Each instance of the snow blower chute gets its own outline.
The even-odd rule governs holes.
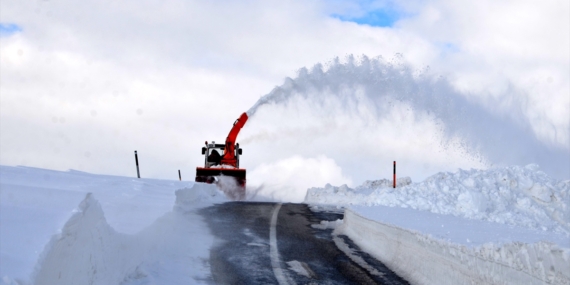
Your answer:
[[[202,155],[205,155],[205,160],[204,167],[196,167],[196,182],[214,183],[218,181],[220,176],[225,176],[234,177],[238,185],[245,188],[246,180],[246,169],[239,168],[239,160],[242,150],[235,142],[240,131],[248,119],[247,113],[243,113],[235,122],[226,139],[225,144],[217,144],[213,141],[209,144],[206,140],[206,146],[202,148]]]

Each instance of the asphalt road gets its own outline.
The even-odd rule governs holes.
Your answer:
[[[253,203],[245,202],[230,202],[203,209],[200,213],[208,224],[212,232],[219,241],[210,251],[210,263],[212,276],[216,284],[388,284],[409,284],[395,274],[380,262],[363,252],[347,236],[332,236],[332,229],[319,229],[310,226],[325,220],[332,221],[343,218],[340,212],[312,212],[306,204]]]

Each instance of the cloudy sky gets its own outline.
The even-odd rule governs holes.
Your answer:
[[[295,78],[300,69],[351,55],[390,59],[396,56],[413,69],[429,70],[430,76],[443,78],[462,95],[508,117],[515,113],[541,142],[555,149],[570,150],[570,4],[567,0],[533,1],[351,1],[301,0],[281,1],[103,0],[93,1],[49,0],[2,0],[0,6],[0,164],[29,166],[61,170],[73,169],[95,173],[135,176],[133,151],[138,149],[143,177],[175,179],[180,168],[184,179],[193,180],[194,168],[204,162],[199,151],[205,140],[223,140],[237,117],[288,77]],[[294,147],[274,151],[281,155],[267,155],[242,144],[244,152],[242,163],[255,177],[256,183],[266,183],[278,171],[294,178],[300,168],[305,176],[316,168],[321,170],[299,180],[295,187],[320,186],[327,182],[359,185],[364,178],[354,174],[344,160],[317,153],[313,156],[296,152]],[[290,112],[252,119],[253,128],[247,125],[239,137],[252,138],[263,121],[286,120]],[[438,162],[429,167],[429,171],[453,170],[457,167],[483,167],[482,164],[453,159],[454,163]],[[392,158],[385,157],[383,162],[389,170]],[[414,172],[421,179],[431,174]]]

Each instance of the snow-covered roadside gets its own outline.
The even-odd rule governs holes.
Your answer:
[[[74,215],[69,220],[62,230],[61,234],[55,235],[47,246],[37,266],[33,280],[35,285],[50,284],[201,284],[207,284],[211,276],[208,264],[209,250],[213,242],[207,227],[195,210],[212,203],[227,201],[223,193],[219,191],[215,185],[197,183],[191,188],[176,190],[176,201],[173,211],[159,218],[149,227],[134,235],[121,234],[112,229],[106,221],[101,207],[91,194],[87,194]]]
[[[202,186],[193,182],[134,178],[92,174],[75,171],[62,172],[36,168],[0,166],[0,284],[29,284],[34,271],[36,276],[43,275],[48,267],[63,269],[65,265],[84,272],[87,279],[91,270],[96,267],[98,274],[91,276],[97,284],[112,284],[101,273],[112,278],[123,276],[125,284],[130,284],[128,280],[152,280],[164,284],[173,284],[167,276],[180,275],[181,280],[187,280],[189,275],[202,276],[200,269],[207,265],[201,257],[209,257],[206,253],[208,245],[200,241],[211,242],[211,238],[199,215],[193,213],[195,209],[227,200],[213,185]],[[69,252],[76,259],[67,259],[70,263],[66,265],[63,261],[47,265],[45,261],[37,263],[41,254],[46,261],[73,248],[81,250]],[[112,265],[119,261],[106,260],[113,254],[120,260],[122,256],[129,254],[134,258],[117,266],[117,271],[109,272],[102,263]],[[175,258],[195,258],[178,264],[194,263],[194,267],[176,268]],[[92,262],[88,263],[83,259],[89,248],[99,253],[90,255]],[[131,270],[134,265],[139,266],[135,271]],[[161,274],[161,279],[156,279],[157,274]],[[161,249],[163,253],[159,254],[157,249]],[[69,273],[66,269],[61,275]],[[101,244],[93,243],[97,239]],[[140,257],[142,251],[146,256]],[[167,273],[161,270],[167,268]]]
[[[425,234],[402,228],[396,226],[367,219],[349,209],[345,212],[344,223],[333,232],[348,236],[365,251],[384,263],[398,274],[413,284],[439,284],[443,285],[466,284],[510,284],[514,285],[529,284],[570,284],[570,250],[549,242],[527,243],[517,242],[498,244],[490,243],[480,246],[472,247],[445,241]]]
[[[570,181],[556,181],[537,169],[535,165],[524,167],[509,167],[490,170],[460,170],[455,173],[439,173],[420,183],[413,184],[407,179],[401,179],[398,188],[393,189],[389,180],[369,181],[354,189],[345,186],[335,187],[330,185],[320,188],[309,189],[305,201],[312,204],[341,205],[348,207],[343,224],[335,230],[336,234],[346,234],[357,244],[415,284],[558,284],[570,284],[570,242],[569,217]]]
[[[386,183],[367,181],[361,186],[351,189],[345,185],[338,187],[327,185],[323,188],[310,188],[304,202],[316,204],[359,205],[373,206],[378,205],[417,209],[439,214],[459,216],[469,219],[481,220],[558,233],[570,234],[570,180],[558,181],[539,171],[537,165],[529,165],[525,167],[514,166],[487,170],[460,170],[454,173],[438,173],[419,183],[413,183],[397,188],[387,187]],[[402,178],[405,182],[409,179]]]

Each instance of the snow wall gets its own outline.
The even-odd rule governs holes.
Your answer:
[[[570,284],[570,272],[567,267],[570,262],[570,250],[561,248],[554,244],[542,242],[531,244],[520,243],[516,242],[499,246],[490,244],[472,248],[435,239],[425,235],[391,225],[369,220],[347,209],[344,216],[344,223],[335,230],[335,234],[343,234],[348,236],[364,250],[383,262],[395,272],[413,284],[437,284],[444,285],[467,284],[511,284],[515,285],[530,284]]]
[[[215,203],[228,201],[226,197],[215,185],[196,183],[190,188],[176,190],[176,201],[172,211],[157,219],[153,224],[134,235],[123,234],[116,231],[107,223],[100,203],[89,192],[59,233],[54,235],[41,254],[32,276],[33,284],[40,285],[64,285],[87,284],[97,285],[120,284],[190,284],[205,283],[196,280],[207,280],[210,270],[201,270],[209,256],[209,248],[213,240],[200,231],[207,227],[201,224],[201,219],[193,210]],[[156,277],[156,272],[168,272],[174,277],[170,278],[164,276]],[[184,264],[184,268],[179,268],[178,264]],[[175,262],[182,258],[184,262]]]
[[[143,260],[145,251],[143,244],[132,236],[117,233],[108,224],[99,203],[90,192],[81,203],[73,216],[67,221],[60,234],[54,236],[46,247],[36,269],[35,284],[39,285],[46,284],[119,284],[125,277],[135,272],[137,267]]]

